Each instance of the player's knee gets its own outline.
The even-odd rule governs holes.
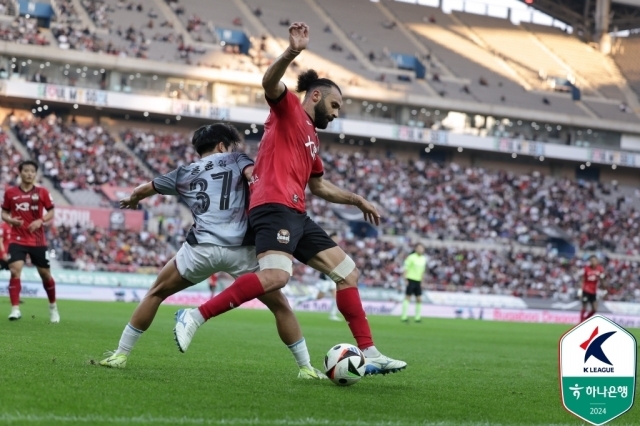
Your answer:
[[[21,274],[21,268],[13,267],[12,268],[11,265],[9,267],[11,278],[15,279],[20,278]]]
[[[47,282],[51,280],[52,278],[52,276],[49,270],[43,270],[38,272],[43,282]]]
[[[285,271],[277,269],[266,269],[260,271],[260,280],[264,288],[270,291],[282,288],[287,284],[290,277],[289,273]]]
[[[360,275],[360,273],[356,266],[354,261],[347,255],[344,260],[339,264],[328,274],[331,279],[342,288],[349,287],[353,287],[357,286]]]
[[[292,273],[292,260],[287,256],[280,254],[269,254],[259,259],[258,261],[260,269],[260,280],[264,287],[266,289],[270,291],[284,287],[287,283]]]

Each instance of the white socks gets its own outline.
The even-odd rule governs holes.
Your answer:
[[[195,308],[196,309],[191,309],[187,314],[191,316],[194,321],[200,326],[206,321],[200,312],[199,309]]]
[[[377,349],[375,346],[372,346],[367,348],[362,351],[364,354],[366,358],[372,358],[379,357],[381,354]]]
[[[144,332],[133,327],[129,323],[124,329],[117,349],[115,355],[123,354],[128,355],[133,348],[142,334]]]
[[[49,310],[53,310],[57,309],[57,305],[54,301],[54,303],[50,303],[49,308],[51,309]]]
[[[287,346],[295,358],[297,363],[299,367],[307,367],[311,368],[310,357],[306,344],[305,338],[303,338],[297,342]]]

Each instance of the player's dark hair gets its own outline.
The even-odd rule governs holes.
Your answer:
[[[192,138],[192,144],[199,155],[208,152],[213,151],[220,142],[223,142],[224,146],[228,149],[240,143],[241,139],[240,134],[232,124],[218,123],[202,126],[195,131]]]
[[[324,88],[329,89],[333,87],[337,89],[340,94],[342,93],[339,87],[336,83],[329,79],[324,78],[320,78],[315,70],[310,69],[298,75],[297,87],[296,91],[300,93],[305,92],[309,92],[316,88]]]
[[[31,160],[25,160],[20,163],[18,167],[20,173],[21,172],[22,172],[23,167],[27,165],[32,165],[35,169],[37,173],[38,169],[38,165],[35,161]]]

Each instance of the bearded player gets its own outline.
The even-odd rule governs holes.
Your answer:
[[[357,206],[369,222],[379,224],[379,215],[375,207],[361,196],[343,190],[323,179],[323,164],[318,152],[319,140],[315,128],[326,129],[330,121],[336,118],[343,103],[341,90],[333,81],[319,78],[315,71],[309,70],[299,76],[297,91],[306,93],[303,102],[280,81],[288,67],[309,43],[308,26],[303,23],[293,23],[289,29],[289,47],[266,71],[262,83],[271,110],[267,119],[250,185],[251,193],[249,216],[250,226],[256,236],[256,249],[260,271],[243,275],[229,287],[197,309],[179,310],[174,334],[179,348],[182,352],[186,351],[198,327],[207,320],[239,306],[243,303],[284,287],[292,274],[292,258],[296,259],[327,275],[337,285],[336,300],[338,309],[344,317],[359,347],[364,353],[367,360],[367,374],[384,374],[405,369],[406,363],[383,356],[375,347],[357,287],[359,273],[353,260],[307,215],[305,205],[305,189],[307,185],[312,193],[330,202]]]
[[[19,171],[21,182],[19,186],[8,188],[4,195],[4,200],[2,206],[2,220],[11,226],[11,241],[8,248],[8,263],[10,272],[9,293],[12,309],[8,319],[12,321],[22,318],[19,305],[21,288],[21,272],[28,255],[40,276],[49,300],[50,322],[57,324],[60,320],[56,302],[55,289],[55,282],[51,275],[47,249],[47,245],[43,226],[54,219],[54,207],[52,198],[47,190],[34,184],[38,169],[37,163],[29,160],[19,164]]]
[[[582,296],[582,308],[580,314],[580,323],[594,315],[597,311],[597,292],[600,281],[605,277],[603,266],[599,264],[597,256],[593,255],[589,258],[589,264],[585,266],[583,275]],[[587,305],[591,304],[591,309],[588,314],[586,313]]]
[[[232,125],[218,123],[203,126],[194,133],[192,143],[201,160],[166,174],[136,188],[130,197],[120,202],[121,208],[136,209],[140,201],[157,193],[178,196],[190,207],[194,222],[185,242],[174,258],[164,266],[151,288],[134,312],[129,322],[124,328],[117,350],[100,362],[103,367],[125,368],[129,354],[141,336],[150,326],[161,303],[168,297],[205,280],[217,272],[224,271],[235,277],[250,272],[256,271],[258,267],[252,235],[247,233],[246,201],[248,194],[247,181],[251,178],[254,162],[245,154],[234,152],[234,148],[241,139],[237,131]],[[274,314],[279,334],[294,356],[299,368],[299,378],[310,379],[327,378],[321,372],[311,366],[309,354],[298,322],[283,294],[278,291],[263,295],[260,299]]]

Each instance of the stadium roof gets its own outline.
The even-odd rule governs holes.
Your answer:
[[[597,0],[531,0],[527,1],[521,0],[531,6],[553,17],[574,27],[575,30],[582,30],[587,37],[591,36],[595,31],[595,13]],[[611,5],[612,18],[610,24],[609,30],[613,31],[617,28],[618,31],[640,28],[640,0],[612,0]]]

